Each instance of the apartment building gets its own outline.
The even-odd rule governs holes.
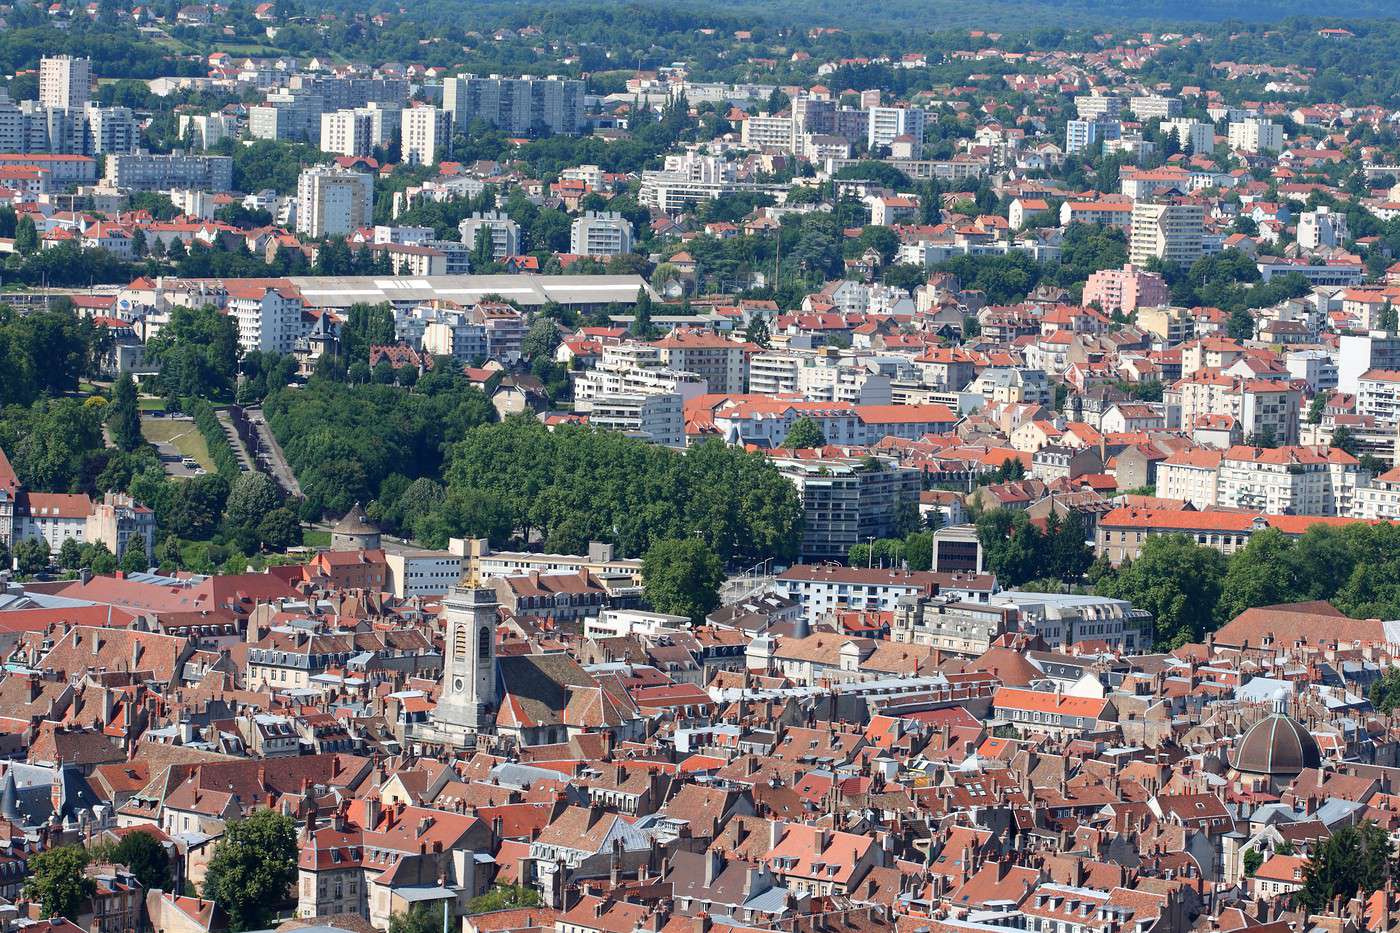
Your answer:
[[[1134,96],[1129,99],[1128,109],[1141,120],[1145,121],[1156,118],[1166,120],[1177,117],[1182,111],[1182,102],[1180,98],[1156,95]]]
[[[584,215],[575,219],[571,224],[570,252],[575,255],[594,257],[608,257],[631,252],[633,238],[632,224],[619,213],[602,211],[587,211]]]
[[[1228,143],[1231,149],[1250,153],[1271,152],[1279,152],[1283,149],[1284,134],[1282,125],[1264,119],[1251,118],[1240,122],[1231,122],[1228,127]]]
[[[695,374],[705,381],[710,393],[742,393],[748,391],[748,360],[753,348],[749,345],[737,342],[715,334],[688,330],[679,330],[652,344],[659,350],[659,361],[671,370]]]
[[[1043,370],[1026,368],[990,367],[982,371],[963,391],[981,395],[990,403],[1032,404],[1047,405],[1051,403],[1053,395],[1047,375]]]
[[[320,119],[320,151],[350,157],[369,156],[375,147],[386,145],[400,133],[403,111],[372,102],[366,106],[324,113]]]
[[[1205,449],[1187,449],[1173,452],[1168,458],[1157,464],[1156,477],[1156,494],[1162,498],[1186,501],[1198,509],[1214,507],[1217,503],[1217,497],[1220,465],[1224,455],[1224,451]]]
[[[1145,267],[1151,259],[1156,259],[1182,266],[1189,266],[1203,255],[1204,207],[1199,204],[1145,201],[1139,201],[1133,205],[1129,260],[1133,266]]]
[[[462,243],[469,249],[474,249],[483,231],[490,237],[493,260],[500,261],[520,253],[520,230],[518,224],[504,213],[495,211],[474,213],[461,221],[458,226]]]
[[[838,611],[871,611],[896,612],[903,601],[945,593],[965,601],[986,602],[995,586],[995,578],[989,575],[956,575],[894,569],[849,567],[830,564],[797,564],[780,573],[774,580],[773,593],[799,603],[802,617],[812,624]]]
[[[289,354],[294,348],[297,340],[309,330],[311,321],[303,318],[304,306],[301,296],[292,288],[284,284],[271,284],[254,280],[230,279],[224,284],[225,296],[224,310],[237,322],[240,348],[245,352],[270,350]]]
[[[1360,378],[1370,370],[1387,370],[1400,371],[1400,335],[1387,333],[1383,331],[1372,331],[1363,335],[1340,335],[1337,359],[1338,378],[1337,390],[1351,394],[1358,394],[1360,390]]]
[[[436,165],[450,149],[452,121],[449,111],[429,106],[405,108],[401,115],[401,148],[403,160],[409,164],[422,165]]]
[[[56,494],[28,492],[16,484],[6,487],[0,477],[0,542],[11,547],[24,540],[42,538],[56,555],[68,538],[80,544],[102,542],[119,559],[134,541],[148,556],[154,552],[156,529],[155,513],[148,507],[136,504],[130,496],[108,492],[95,504],[86,494]]]
[[[1133,205],[1131,199],[1116,198],[1088,201],[1065,201],[1060,206],[1060,222],[1063,227],[1072,223],[1099,224],[1107,226],[1115,226],[1126,230],[1131,227]]]
[[[1074,100],[1077,116],[1081,119],[1091,119],[1102,117],[1118,120],[1122,115],[1123,109],[1123,98],[1113,95],[1095,93],[1093,94],[1076,96]]]
[[[881,146],[890,146],[897,137],[910,136],[918,140],[923,139],[926,116],[925,110],[902,107],[872,107],[868,109],[867,146],[872,150]]]
[[[322,114],[321,118],[319,147],[321,151],[349,157],[369,156],[374,146],[372,114],[362,110],[346,110]]]
[[[384,557],[387,570],[386,589],[401,599],[416,597],[433,597],[446,595],[462,580],[463,557],[447,551],[396,548],[385,551]]]
[[[1160,345],[1173,346],[1191,339],[1195,334],[1196,320],[1190,309],[1168,306],[1163,303],[1156,306],[1142,306],[1137,309],[1135,320],[1136,326],[1152,335]]]
[[[1211,154],[1214,150],[1215,128],[1213,124],[1192,119],[1172,119],[1161,122],[1161,131],[1174,134],[1182,150],[1195,154]]]
[[[994,642],[1003,635],[1016,629],[1018,614],[1015,607],[995,606],[940,595],[931,597],[915,596],[902,599],[893,614],[889,640],[896,643],[921,645],[969,658],[979,657],[991,648]]]
[[[543,129],[552,134],[573,135],[585,129],[585,86],[583,81],[552,76],[508,78],[497,75],[480,77],[469,73],[443,80],[443,109],[449,113],[454,125],[466,127],[471,121],[481,119],[514,135],[532,134]]]
[[[415,349],[424,351],[433,356],[449,356],[460,362],[469,362],[486,358],[488,354],[487,332],[484,323],[474,320],[467,309],[433,302],[406,309],[395,309],[395,321],[396,337]]]
[[[1393,468],[1373,478],[1365,484],[1358,487],[1353,500],[1351,516],[1358,519],[1373,520],[1400,521],[1400,468]]]
[[[1297,243],[1305,249],[1314,250],[1325,247],[1338,247],[1344,245],[1350,236],[1346,214],[1333,212],[1328,206],[1320,206],[1315,209],[1300,213],[1297,225]]]
[[[779,472],[796,487],[803,505],[803,530],[799,553],[803,560],[844,560],[853,546],[873,538],[892,537],[901,511],[916,508],[922,484],[919,472],[883,458],[867,459],[824,458],[820,460],[775,458],[773,462]]]
[[[754,148],[770,148],[791,151],[794,144],[794,123],[793,118],[763,114],[747,116],[741,124],[741,142],[744,146]]]
[[[1122,126],[1118,121],[1101,118],[1072,120],[1068,121],[1066,127],[1066,153],[1074,154],[1093,150],[1104,142],[1121,138]]]
[[[596,577],[629,578],[637,584],[641,581],[642,559],[616,557],[612,544],[590,542],[587,554],[583,555],[531,552],[496,552],[491,550],[488,539],[482,538],[461,539],[454,538],[449,540],[449,552],[462,556],[464,572],[468,576],[475,575],[485,579],[535,573],[578,573],[584,570]]]
[[[1149,612],[1135,608],[1129,601],[1094,595],[1002,591],[989,597],[989,605],[1016,609],[1021,631],[1040,637],[1051,650],[1060,651],[1089,644],[1106,643],[1111,651],[1129,654],[1149,648],[1153,640],[1153,618]]]
[[[90,58],[77,58],[67,55],[41,57],[39,79],[39,103],[45,107],[75,110],[85,108],[91,100],[92,75]]]
[[[594,399],[610,396],[648,394],[677,394],[683,402],[708,392],[707,380],[701,375],[668,367],[662,362],[660,349],[652,345],[629,343],[605,346],[600,362],[592,369],[573,374],[575,406],[580,413],[589,411]]]
[[[1103,269],[1092,273],[1084,285],[1083,300],[1084,305],[1096,305],[1107,314],[1117,311],[1127,314],[1135,313],[1140,307],[1156,307],[1166,304],[1169,299],[1169,289],[1165,280],[1161,275],[1140,269],[1129,263],[1121,269]]]
[[[1366,478],[1356,458],[1339,449],[1300,447],[1263,448],[1240,445],[1228,449],[1220,461],[1217,502],[1222,507],[1253,509],[1276,514],[1319,515],[1350,515],[1357,488]]]
[[[485,327],[488,356],[511,365],[520,360],[522,343],[526,328],[525,316],[511,305],[498,302],[480,302],[470,309],[471,317]]]
[[[109,155],[106,161],[105,184],[109,187],[140,191],[166,191],[174,189],[196,189],[216,193],[232,191],[233,161],[231,157],[176,153],[167,155],[143,153],[118,153]]]
[[[602,395],[590,400],[587,411],[588,423],[592,427],[618,431],[655,443],[678,448],[684,446],[685,441],[682,396],[674,392],[653,392],[649,393]]]
[[[1400,424],[1400,370],[1372,369],[1362,374],[1357,381],[1356,402],[1356,411],[1359,416],[1375,418],[1379,423],[1393,427]]]
[[[1273,443],[1294,444],[1298,438],[1301,392],[1285,380],[1253,379],[1227,376],[1218,372],[1204,371],[1173,384],[1164,394],[1170,429],[1189,428],[1205,416],[1224,415],[1234,419],[1245,439],[1267,440]]]
[[[345,235],[372,222],[373,194],[373,179],[371,175],[335,165],[321,165],[303,170],[298,179],[296,226],[298,232],[314,237]]]
[[[183,140],[188,140],[193,147],[201,149],[211,148],[227,138],[236,137],[239,132],[239,121],[236,116],[215,112],[207,114],[180,114],[177,126],[178,135]]]

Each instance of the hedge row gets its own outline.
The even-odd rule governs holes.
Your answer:
[[[194,422],[205,440],[217,472],[231,482],[241,473],[239,461],[216,414],[215,408],[208,400],[197,398],[184,399],[182,407],[193,416]]]

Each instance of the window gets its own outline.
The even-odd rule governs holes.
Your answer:
[[[489,626],[484,626],[479,630],[478,639],[478,656],[479,660],[485,660],[489,659],[491,652],[491,631]]]

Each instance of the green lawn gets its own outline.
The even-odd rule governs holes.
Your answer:
[[[142,434],[151,442],[160,442],[172,444],[182,456],[192,457],[207,471],[211,473],[216,469],[212,461],[204,438],[192,421],[186,421],[162,418],[142,418]]]
[[[310,548],[329,548],[331,541],[331,533],[326,530],[307,528],[303,528],[303,546]]]
[[[152,396],[143,396],[138,398],[138,407],[141,412],[164,412],[167,410],[165,400],[161,398]]]

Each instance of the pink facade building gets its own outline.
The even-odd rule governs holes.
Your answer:
[[[1140,307],[1153,307],[1167,304],[1169,297],[1168,286],[1161,275],[1145,271],[1127,263],[1121,270],[1106,269],[1094,272],[1086,282],[1082,298],[1084,305],[1097,304],[1103,312],[1121,311],[1127,315]]]

